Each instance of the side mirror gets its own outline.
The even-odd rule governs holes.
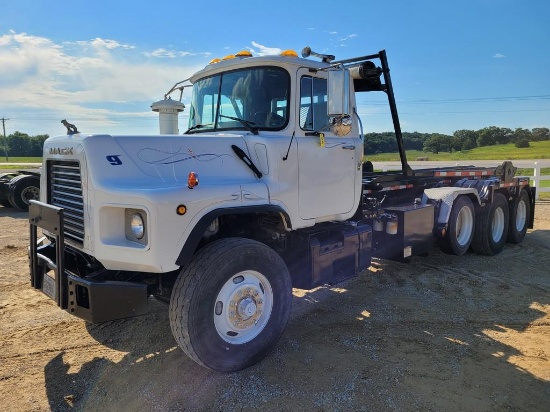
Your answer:
[[[349,92],[350,78],[349,71],[343,68],[341,69],[328,71],[328,101],[327,108],[329,117],[342,117],[350,115],[350,109]]]

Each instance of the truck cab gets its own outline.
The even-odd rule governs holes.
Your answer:
[[[269,202],[286,210],[293,228],[312,226],[317,222],[332,220],[345,220],[352,216],[356,209],[360,198],[362,147],[357,122],[346,136],[337,135],[331,128],[327,108],[328,96],[327,75],[328,64],[302,59],[288,52],[282,56],[248,57],[238,57],[213,63],[189,79],[193,85],[193,94],[189,118],[189,129],[185,134],[191,134],[206,140],[212,137],[240,133],[251,161],[262,174],[261,180],[269,192]],[[353,90],[348,90],[350,101],[354,98]]]

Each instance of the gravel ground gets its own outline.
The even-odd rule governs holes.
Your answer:
[[[0,334],[0,397],[5,411],[110,411],[133,410],[162,411],[251,411],[256,409],[282,411],[550,411],[550,202],[537,205],[535,228],[520,245],[508,245],[498,257],[467,255],[460,257],[446,255],[437,250],[424,258],[415,258],[408,264],[375,259],[371,267],[357,277],[333,287],[322,287],[312,291],[295,290],[292,319],[274,352],[257,365],[235,374],[221,374],[202,368],[186,358],[171,336],[167,307],[152,300],[148,316],[92,326],[56,308],[51,300],[29,287],[26,251],[28,232],[25,214],[0,207]]]

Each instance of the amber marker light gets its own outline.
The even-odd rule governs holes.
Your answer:
[[[296,51],[292,50],[288,49],[290,50],[285,50],[280,53],[280,56],[285,57],[298,57],[298,55]]]
[[[192,189],[199,184],[199,175],[194,172],[189,172],[188,177],[188,188],[191,189]]]
[[[179,205],[176,210],[177,214],[180,215],[180,216],[185,214],[187,210],[186,206],[184,205]]]
[[[215,58],[213,59],[208,63],[210,64],[214,64],[219,62],[222,60],[219,58]]]
[[[246,50],[242,50],[235,54],[236,57],[252,57],[252,53],[250,51]]]

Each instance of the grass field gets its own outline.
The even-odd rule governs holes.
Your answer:
[[[412,162],[421,156],[424,160],[443,161],[486,160],[508,160],[531,159],[546,159],[550,158],[550,141],[544,141],[542,142],[530,142],[530,147],[519,149],[512,144],[499,145],[476,148],[471,150],[451,153],[445,152],[435,154],[412,150],[407,152],[407,159]],[[14,169],[23,169],[24,167],[9,163],[42,163],[42,157],[10,157],[7,164],[3,156],[0,160],[0,168],[5,170]],[[399,161],[399,155],[396,153],[385,153],[383,154],[370,155],[366,158],[371,161]],[[516,175],[533,176],[533,168],[518,169]],[[550,199],[550,193],[539,193],[540,199]],[[542,175],[550,175],[550,168],[544,168],[540,170]],[[550,180],[541,181],[541,187],[550,187]]]
[[[530,148],[516,148],[513,143],[508,144],[480,147],[471,150],[455,152],[451,153],[447,152],[441,152],[437,154],[414,150],[407,151],[407,159],[412,162],[421,156],[424,160],[439,161],[486,160],[508,160],[531,159],[550,159],[550,141],[542,141],[540,142],[530,142]],[[399,153],[382,153],[367,156],[369,161],[399,161]]]
[[[6,162],[6,161],[5,157],[1,157],[0,160],[0,164],[11,163],[41,163],[42,161],[42,157],[9,157],[9,162]]]
[[[481,147],[466,151],[462,151],[451,153],[447,152],[443,152],[436,154],[420,151],[412,150],[406,152],[408,161],[413,161],[420,157],[424,160],[439,161],[456,161],[479,160],[514,160],[537,159],[546,159],[550,158],[550,141],[542,141],[540,142],[530,142],[530,148],[516,148],[513,143],[500,145]],[[369,155],[365,158],[373,162],[380,161],[399,161],[399,153],[382,153],[384,154]],[[532,167],[523,169],[518,169],[516,175],[533,176],[534,172]],[[550,188],[550,180],[542,180],[540,186],[546,188]],[[550,199],[550,193],[539,193],[539,199]],[[550,175],[550,168],[541,168],[541,175]]]
[[[415,150],[410,150],[406,152],[408,161],[413,161],[420,157],[424,158],[424,160],[441,161],[482,160],[508,160],[531,159],[550,159],[550,141],[541,141],[539,142],[530,142],[530,148],[516,148],[513,143],[501,145],[496,145],[476,148],[471,150],[455,152],[451,153],[447,152],[441,152],[436,154]],[[368,160],[375,162],[378,161],[399,161],[399,153],[382,153],[367,156]],[[9,163],[42,163],[42,157],[9,157]],[[4,166],[6,162],[4,157],[0,157],[0,165]]]

